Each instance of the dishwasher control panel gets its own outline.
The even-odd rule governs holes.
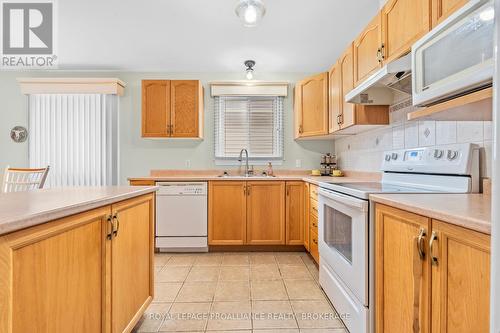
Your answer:
[[[157,184],[159,187],[158,195],[172,195],[176,196],[183,195],[207,195],[207,182],[158,182]]]

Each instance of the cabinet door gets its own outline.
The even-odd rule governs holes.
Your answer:
[[[340,129],[345,128],[350,126],[354,124],[355,119],[354,111],[355,113],[355,104],[345,102],[345,95],[351,91],[354,87],[354,80],[353,47],[351,43],[341,57],[339,61],[341,73],[341,97],[342,107],[340,121]]]
[[[104,207],[16,232],[0,237],[0,321],[0,332],[99,332],[104,329],[104,301],[105,287],[104,283],[105,267],[106,220],[110,213],[110,207]]]
[[[303,182],[286,182],[286,245],[303,245],[304,241],[303,239],[304,235],[304,191]]]
[[[466,4],[469,0],[432,0],[432,27],[435,27],[454,12],[459,9]]]
[[[170,80],[142,80],[142,137],[169,137],[168,126],[170,123]]]
[[[295,90],[298,116],[298,136],[301,137],[324,135],[328,134],[328,73],[322,73],[306,79],[298,83]]]
[[[198,80],[175,80],[171,82],[171,137],[199,137],[200,117],[200,112],[202,112],[200,105],[200,99],[203,99],[200,83]]]
[[[329,76],[328,82],[329,84],[329,133],[332,133],[340,129],[339,118],[342,108],[343,103],[341,93],[341,77],[340,68],[338,62],[333,66],[332,66],[328,74]]]
[[[308,252],[310,249],[310,234],[309,236],[310,230],[310,218],[309,218],[310,200],[309,196],[310,190],[310,184],[306,182],[304,184],[304,237],[304,246]]]
[[[432,264],[432,331],[444,333],[489,332],[490,252],[490,236],[434,220],[432,220],[432,246],[429,251]]]
[[[431,20],[430,4],[431,0],[389,0],[382,10],[382,36],[384,47],[384,61],[388,62],[398,58],[402,55],[409,52],[412,44],[430,30]]]
[[[252,181],[247,183],[247,244],[254,245],[276,245],[285,244],[285,182],[275,181]]]
[[[414,332],[429,333],[430,289],[430,263],[425,256],[427,240],[430,229],[430,222],[428,218],[389,207],[376,204],[376,238],[375,242],[376,274],[376,331],[387,333]],[[424,254],[423,259],[419,254],[419,250]]]
[[[354,85],[356,86],[366,79],[373,73],[381,67],[382,59],[378,56],[381,55],[382,36],[381,21],[381,16],[379,12],[368,25],[353,43],[354,61]]]
[[[247,207],[246,182],[232,181],[215,181],[209,183],[209,205],[208,238],[209,245],[241,245],[246,243],[246,215]]]
[[[110,301],[112,309],[111,318],[111,332],[115,333],[122,332],[130,332],[141,317],[142,313],[153,299],[154,236],[154,195],[146,195],[118,203],[112,206],[114,233],[111,242],[111,256],[108,256],[108,265],[111,269],[111,296]]]

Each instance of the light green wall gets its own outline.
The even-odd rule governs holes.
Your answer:
[[[7,165],[23,167],[28,165],[28,143],[15,143],[9,138],[10,129],[17,125],[27,126],[26,97],[21,94],[16,78],[21,77],[59,76],[82,77],[117,77],[126,82],[127,85],[124,96],[120,98],[120,182],[125,185],[127,177],[147,175],[151,169],[186,169],[185,161],[190,160],[192,169],[226,168],[214,165],[213,100],[209,94],[209,81],[239,80],[243,79],[243,73],[147,73],[123,72],[0,72],[0,165],[2,169]],[[204,141],[161,139],[141,139],[141,79],[155,79],[153,78],[172,79],[200,79],[205,87],[205,136]],[[293,91],[289,91],[289,95],[284,102],[284,123],[285,129],[284,136],[285,160],[283,165],[276,168],[295,169],[297,159],[301,159],[301,169],[317,168],[321,153],[332,152],[334,148],[333,141],[317,141],[297,142],[293,140]],[[295,82],[307,75],[298,73],[260,74],[256,77],[260,80]]]

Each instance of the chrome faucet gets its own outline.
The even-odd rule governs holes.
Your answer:
[[[247,177],[250,175],[249,166],[248,157],[248,153],[247,149],[242,149],[240,152],[238,160],[240,162],[242,162],[243,154],[244,151],[246,156],[245,172],[245,176]]]

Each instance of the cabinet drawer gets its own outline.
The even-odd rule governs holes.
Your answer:
[[[316,231],[312,228],[311,229],[311,234],[310,251],[311,255],[318,264],[319,264],[319,259],[318,240],[318,235]]]
[[[311,214],[310,215],[310,228],[316,232],[317,234],[318,230],[318,219],[317,215]]]
[[[316,185],[310,184],[310,198],[315,199],[313,200],[317,200],[318,198],[318,186]]]
[[[310,200],[310,212],[312,216],[313,214],[316,218],[317,220],[318,214],[318,204],[317,200],[311,199]]]

